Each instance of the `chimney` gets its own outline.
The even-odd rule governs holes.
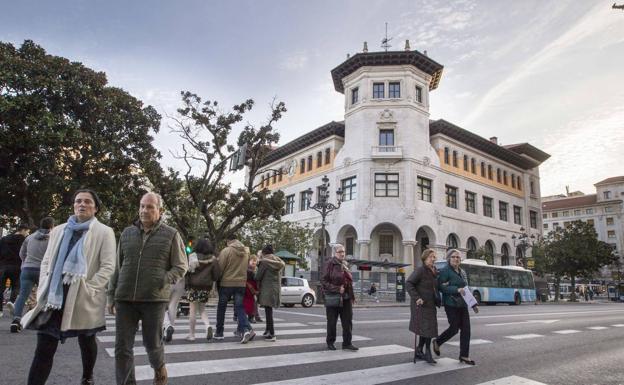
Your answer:
[[[494,144],[498,145],[498,138],[494,136],[489,138],[490,142],[494,143]]]
[[[424,56],[428,56],[427,51],[428,50],[424,50],[423,52]]]
[[[409,40],[406,40],[405,43],[405,51],[410,51],[410,47]]]
[[[348,52],[346,55],[347,60],[348,59],[350,58],[350,54]]]
[[[568,196],[570,196],[569,186],[567,185],[565,186],[566,190],[566,196],[570,197]]]
[[[365,40],[363,47],[363,52],[366,53],[368,52],[367,42]]]

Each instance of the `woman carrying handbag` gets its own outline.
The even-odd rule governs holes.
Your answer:
[[[420,336],[420,340],[415,348],[414,363],[418,360],[424,360],[428,363],[433,364],[437,363],[433,358],[431,352],[431,339],[438,336],[437,319],[437,308],[441,306],[441,302],[437,288],[437,271],[434,264],[436,256],[434,249],[427,249],[423,251],[421,258],[423,266],[416,268],[409,277],[406,282],[406,289],[411,297],[410,306],[411,315],[410,319],[409,330],[414,333],[416,337]],[[427,348],[423,353],[423,347]]]

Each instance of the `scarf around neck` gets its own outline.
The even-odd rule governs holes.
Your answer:
[[[63,284],[70,284],[77,281],[82,278],[86,277],[86,260],[83,251],[83,244],[86,232],[93,221],[94,218],[82,223],[78,222],[76,216],[72,214],[69,218],[63,234],[60,246],[54,260],[55,261],[48,289],[47,302],[45,310],[52,309],[61,309],[63,302]],[[70,250],[69,245],[74,231],[82,231],[82,235]]]

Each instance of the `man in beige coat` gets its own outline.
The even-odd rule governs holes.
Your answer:
[[[115,267],[115,237],[112,229],[99,222],[95,216],[101,205],[99,198],[93,190],[81,189],[74,192],[73,203],[74,213],[67,222],[52,229],[47,249],[42,260],[36,307],[25,315],[21,320],[23,327],[38,330],[37,345],[28,380],[28,385],[45,384],[52,368],[53,358],[60,341],[77,336],[81,352],[83,369],[81,385],[93,384],[93,371],[97,355],[96,333],[105,329],[106,287]]]

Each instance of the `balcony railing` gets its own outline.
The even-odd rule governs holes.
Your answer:
[[[389,146],[372,146],[372,158],[402,158],[402,146]]]

